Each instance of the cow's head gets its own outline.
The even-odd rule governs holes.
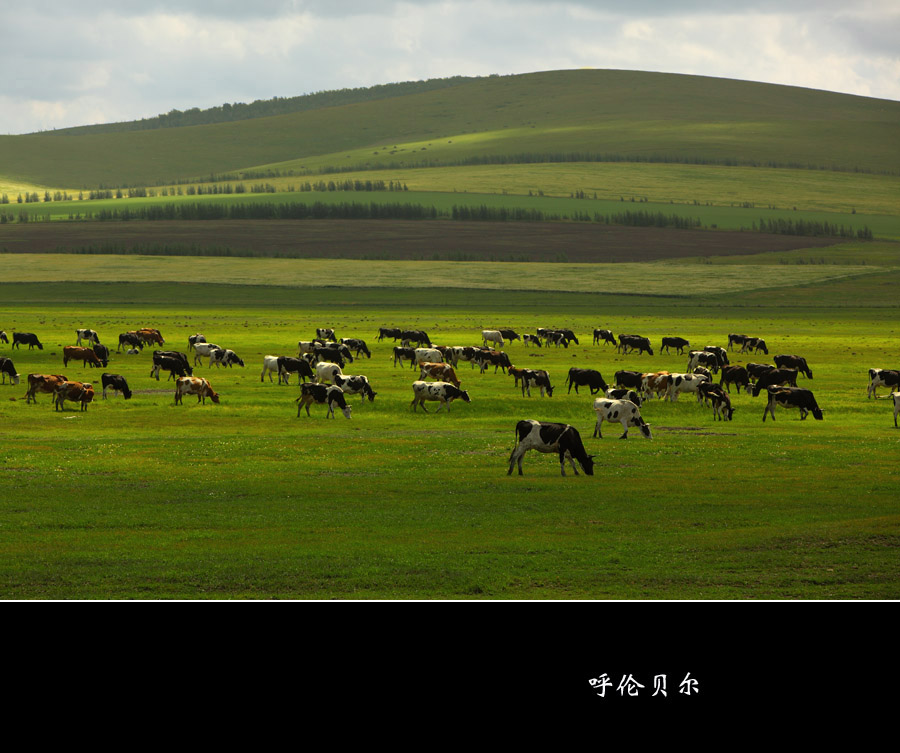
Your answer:
[[[210,397],[213,403],[218,404],[220,403],[220,399],[219,394],[215,392],[210,389],[210,392],[208,396]]]
[[[594,466],[593,455],[585,455],[584,459],[579,459],[579,463],[581,466],[585,474],[589,476],[593,476],[594,472],[593,470]]]

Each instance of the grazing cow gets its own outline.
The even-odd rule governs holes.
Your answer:
[[[607,398],[613,400],[626,400],[631,402],[641,408],[642,403],[642,399],[638,392],[630,389],[620,388],[608,388],[605,393]]]
[[[393,349],[393,362],[395,369],[398,362],[402,365],[404,360],[410,360],[411,364],[411,368],[414,368],[417,361],[415,349],[407,347],[395,346]]]
[[[336,341],[335,330],[332,328],[316,328],[316,337],[323,340],[330,341]]]
[[[456,399],[461,399],[467,403],[471,402],[468,393],[447,382],[435,382],[415,381],[412,386],[414,396],[411,405],[415,413],[418,405],[422,405],[423,411],[428,412],[425,406],[425,401],[437,401],[440,403],[437,412],[444,406],[449,413],[449,404]]]
[[[737,388],[740,393],[741,387],[750,395],[752,390],[749,373],[746,367],[738,365],[731,365],[723,367],[721,371],[720,381],[719,385],[724,387],[730,395],[730,387],[733,383]]]
[[[669,389],[669,381],[670,373],[666,370],[653,373],[644,373],[642,376],[642,383],[641,390],[649,399],[655,394],[658,399],[662,399]]]
[[[813,378],[812,372],[808,366],[805,358],[795,355],[779,355],[774,357],[774,361],[777,368],[791,368],[796,369],[803,374],[809,379]]]
[[[308,416],[310,416],[309,408],[311,404],[327,404],[328,408],[326,419],[330,416],[336,418],[334,408],[339,407],[347,420],[351,418],[351,408],[347,403],[342,389],[336,385],[328,386],[321,384],[302,383],[301,388],[301,395],[294,401],[298,403],[298,418],[304,405]]]
[[[264,378],[268,374],[271,383],[273,373],[279,374],[279,384],[281,384],[281,379],[278,361],[280,357],[271,355],[264,356],[263,368],[261,372],[261,382],[264,382]]]
[[[563,332],[559,331],[547,331],[545,338],[548,344],[552,343],[557,347],[562,346],[567,349],[569,345],[569,341]]]
[[[597,419],[594,431],[593,437],[602,438],[601,428],[602,422],[618,423],[622,425],[624,432],[620,439],[627,439],[629,427],[634,426],[639,427],[642,434],[645,438],[652,439],[650,425],[641,417],[638,405],[626,400],[612,400],[605,398],[597,398],[594,402],[593,408],[597,415]]]
[[[508,376],[513,376],[514,380],[514,388],[518,388],[520,380],[522,380],[525,374],[528,369],[511,366],[507,369]]]
[[[533,344],[540,348],[542,347],[541,340],[538,336],[529,333],[523,334],[523,341],[526,347],[530,344]]]
[[[102,365],[100,360],[91,348],[72,346],[66,346],[63,348],[64,360],[64,366],[66,366],[70,360],[82,360],[83,366],[89,363],[91,367],[101,367]]]
[[[371,358],[371,354],[364,340],[356,338],[341,338],[340,344],[355,352],[358,358],[362,352],[367,358]]]
[[[319,362],[315,368],[315,381],[320,384],[328,382],[333,382],[335,375],[342,375],[341,366],[332,362]]]
[[[892,392],[891,396],[893,400],[894,412],[894,418],[895,428],[899,427],[898,426],[898,414],[900,414],[900,391],[896,392]]]
[[[683,354],[684,348],[690,345],[689,341],[680,337],[663,337],[661,345],[660,352],[664,350],[668,353],[670,349],[674,347],[679,354]]]
[[[544,397],[545,391],[548,397],[552,397],[553,389],[550,383],[549,373],[545,370],[534,370],[526,369],[522,377],[522,390],[523,398],[526,394],[530,398],[530,388],[532,385],[540,389],[541,397]]]
[[[711,404],[713,408],[714,418],[718,420],[732,420],[734,409],[731,404],[730,398],[720,385],[717,385],[707,382],[700,384],[697,391],[698,397],[698,402],[702,400],[706,404]]]
[[[632,389],[638,391],[643,391],[643,379],[644,373],[635,371],[624,370],[616,371],[614,376],[616,387]]]
[[[379,342],[388,337],[390,337],[395,341],[401,337],[402,330],[398,328],[379,328],[378,334],[376,338]]]
[[[754,384],[760,377],[760,376],[776,368],[773,364],[748,363],[746,367],[750,379]]]
[[[491,343],[495,343],[498,347],[502,347],[505,344],[501,333],[499,330],[482,330],[483,345],[487,347]]]
[[[511,329],[500,329],[499,331],[502,337],[505,338],[509,342],[522,339],[515,331]]]
[[[243,368],[245,365],[243,361],[232,349],[214,349],[210,354],[209,367],[215,364],[218,368],[221,364],[230,368],[235,365],[237,365]]]
[[[786,385],[797,388],[796,382],[798,373],[798,369],[786,369],[774,368],[760,375],[754,386],[752,394],[754,398],[759,395],[762,390],[774,386],[779,386]]]
[[[482,352],[490,349],[485,349],[480,347],[470,346],[454,346],[449,349],[449,361],[454,367],[458,367],[459,361],[469,362],[472,369],[476,363],[478,355]]]
[[[0,342],[8,344],[9,340],[6,332],[1,330],[0,331]]]
[[[728,334],[728,346],[727,346],[729,350],[733,349],[733,345],[739,345],[743,346],[747,340],[751,339],[749,336],[740,334]]]
[[[276,366],[279,376],[279,383],[289,384],[289,379],[291,373],[298,373],[298,382],[305,382],[307,378],[314,382],[315,374],[310,363],[303,358],[281,357],[274,357],[276,362]]]
[[[476,360],[480,367],[480,373],[484,373],[490,365],[495,365],[495,375],[499,369],[502,369],[504,373],[508,373],[507,370],[512,364],[507,354],[501,351],[483,350],[476,354]]]
[[[81,411],[87,411],[87,404],[93,401],[94,395],[93,385],[89,383],[63,381],[57,385],[54,395],[55,409],[65,411],[64,404],[65,399],[75,402],[79,402],[81,406]]]
[[[688,372],[700,365],[706,366],[711,369],[714,373],[718,373],[720,366],[720,362],[718,356],[714,353],[706,351],[689,351],[689,362],[687,366]]]
[[[767,413],[771,413],[774,422],[774,408],[778,405],[785,408],[799,407],[801,421],[805,419],[808,413],[812,412],[815,420],[823,420],[823,412],[819,407],[811,391],[807,389],[792,387],[774,387],[768,386],[768,398],[763,417],[765,423]]]
[[[439,363],[423,362],[419,364],[421,371],[420,376],[420,380],[424,380],[429,377],[437,381],[441,381],[448,382],[459,388],[461,384],[452,366],[446,363]]]
[[[364,375],[351,375],[347,376],[338,374],[334,376],[334,384],[347,394],[360,394],[364,403],[367,397],[371,403],[377,394],[371,387],[368,378]]]
[[[716,356],[718,363],[718,367],[717,371],[726,365],[730,364],[726,349],[719,346],[712,346],[708,345],[703,348],[704,352],[712,353]]]
[[[412,369],[424,362],[429,362],[433,363],[444,362],[443,354],[438,350],[434,348],[414,348],[415,358],[415,362],[411,366]]]
[[[202,360],[204,357],[209,358],[211,357],[211,351],[221,349],[217,344],[204,342],[203,343],[197,342],[194,345],[194,349],[195,353],[193,361],[194,365],[200,364],[202,367]]]
[[[683,392],[696,392],[700,384],[709,381],[707,377],[703,375],[686,373],[688,374],[669,374],[668,379],[668,386],[666,398],[671,401],[677,401],[678,395]]]
[[[180,377],[176,380],[175,397],[175,405],[182,404],[182,399],[185,394],[197,396],[198,402],[205,404],[205,400],[208,396],[216,405],[220,402],[220,398],[219,394],[215,392],[208,381],[204,378],[188,376],[186,377]]]
[[[572,367],[569,370],[566,382],[568,386],[567,394],[570,394],[573,385],[578,395],[578,386],[585,386],[589,387],[590,393],[595,394],[601,389],[605,391],[610,388],[599,371],[592,369],[583,369]]]
[[[106,392],[108,388],[112,388],[116,397],[121,391],[125,400],[132,398],[132,392],[128,386],[126,379],[121,375],[102,373],[101,379],[103,390],[103,399],[107,398]]]
[[[149,328],[142,328],[136,331],[137,336],[146,343],[154,343],[160,345],[164,345],[165,343],[164,339],[161,334],[160,330]]]
[[[193,350],[197,343],[206,343],[207,341],[204,335],[200,333],[196,333],[188,338],[189,346],[189,350]]]
[[[343,367],[347,361],[353,363],[354,359],[348,346],[336,343],[330,343],[327,345],[314,345],[313,350],[313,354],[317,361],[328,361],[338,363]]]
[[[693,369],[691,373],[706,376],[709,381],[712,381],[712,374],[708,368],[702,366],[698,366]]]
[[[401,333],[401,346],[408,347],[414,342],[421,347],[424,345],[430,347],[431,345],[431,340],[425,331],[409,330],[403,330]]]
[[[120,352],[123,345],[129,346],[131,349],[137,348],[143,351],[144,342],[137,334],[137,332],[131,332],[121,333],[118,338],[119,344],[117,348],[117,352]]]
[[[43,346],[39,341],[36,335],[32,333],[18,333],[14,332],[13,335],[12,348],[18,348],[22,345],[28,345],[30,351],[35,346],[37,346],[39,350],[43,350]]]
[[[80,346],[83,340],[95,344],[99,344],[100,342],[99,337],[97,332],[91,329],[77,329],[76,334],[77,340],[76,345]]]
[[[18,385],[20,382],[20,376],[17,372],[12,360],[4,357],[0,357],[0,374],[2,374],[2,383],[5,384],[7,375],[10,377],[10,385]]]
[[[619,345],[616,350],[621,350],[622,353],[629,353],[636,350],[640,353],[646,351],[650,356],[654,355],[649,338],[636,335],[627,335],[621,334],[619,337]]]
[[[516,426],[516,442],[509,459],[508,475],[512,474],[514,466],[518,465],[518,475],[523,476],[522,461],[525,453],[530,450],[536,450],[542,453],[558,453],[562,477],[566,477],[565,460],[569,461],[576,476],[579,475],[575,462],[577,460],[586,475],[593,476],[593,456],[587,454],[578,430],[567,424],[542,422],[534,420],[520,420]]]
[[[882,386],[895,389],[900,388],[900,370],[889,370],[873,368],[869,370],[870,382],[867,393],[867,398],[874,397],[877,399],[877,387]]]
[[[315,348],[321,345],[321,341],[298,341],[298,357],[304,354],[309,354],[313,353]]]
[[[102,364],[105,369],[108,365],[110,355],[109,348],[105,345],[99,343],[92,346],[93,351]]]
[[[741,353],[752,351],[757,353],[762,350],[767,356],[769,353],[767,346],[765,342],[762,338],[754,337],[750,337],[745,341],[741,350]]]
[[[607,329],[593,329],[593,344],[597,345],[602,342],[604,345],[609,344],[616,346],[616,341],[612,331]]]
[[[153,366],[149,375],[156,378],[159,382],[160,369],[164,369],[170,372],[169,379],[174,379],[176,376],[181,377],[191,377],[193,373],[193,368],[180,358],[174,357],[170,355],[166,355],[159,351],[153,354]]]
[[[36,394],[39,392],[54,394],[59,385],[67,380],[66,375],[46,375],[33,373],[28,375],[28,389],[26,393],[26,404],[36,401]]]

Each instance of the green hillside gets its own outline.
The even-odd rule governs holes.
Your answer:
[[[267,165],[286,170],[328,171],[378,167],[404,167],[514,162],[637,161],[793,167],[900,174],[900,103],[792,87],[693,76],[620,71],[581,70],[550,72],[472,80],[440,90],[241,122],[118,133],[75,132],[0,137],[0,182],[74,188],[119,185],[143,185],[244,171]]]

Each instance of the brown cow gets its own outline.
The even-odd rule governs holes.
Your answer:
[[[28,389],[26,395],[26,403],[36,402],[36,393],[39,392],[54,394],[59,384],[67,380],[66,375],[46,375],[33,373],[28,375]]]
[[[88,383],[63,381],[56,386],[55,395],[55,410],[65,410],[64,405],[65,400],[80,402],[81,406],[81,411],[87,411],[87,404],[93,400],[94,396],[94,392],[92,384]]]
[[[197,396],[199,402],[204,402],[207,396],[216,404],[220,403],[219,395],[213,389],[207,379],[196,377],[179,377],[176,381],[175,400],[175,404],[182,404],[182,399],[184,394],[192,394]]]
[[[649,398],[652,393],[656,393],[657,398],[662,398],[663,394],[668,391],[670,373],[666,370],[653,373],[644,373],[642,377],[642,390]]]
[[[158,329],[142,328],[136,331],[137,337],[147,343],[155,343],[161,345],[165,343],[160,331]]]
[[[449,382],[458,388],[460,387],[460,382],[456,375],[452,366],[446,363],[423,362],[419,364],[421,369],[420,379],[425,379],[429,377],[437,381],[444,381]]]
[[[63,348],[64,358],[64,366],[67,366],[69,360],[82,360],[84,366],[89,363],[93,367],[102,367],[102,363],[94,351],[90,348],[75,346],[66,346]]]

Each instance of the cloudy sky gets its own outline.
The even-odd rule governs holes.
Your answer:
[[[710,0],[544,1],[532,0],[202,0],[120,0],[116,3],[94,0],[42,0],[16,5],[15,12],[5,12],[0,31],[0,133],[13,134],[77,125],[136,119],[170,111],[343,88],[456,75],[504,74],[587,67],[687,73],[786,84],[900,100],[900,2],[893,0],[748,0],[738,4]]]

